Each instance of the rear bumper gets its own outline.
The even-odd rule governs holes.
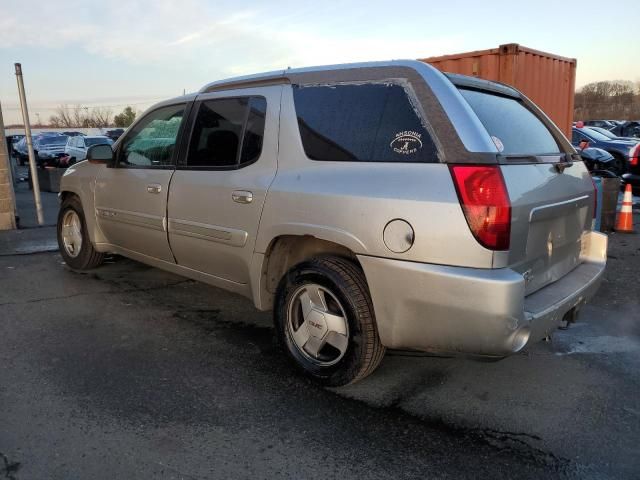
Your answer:
[[[558,327],[566,313],[588,301],[597,290],[604,272],[606,260],[607,236],[594,232],[587,232],[583,240],[582,263],[561,279],[525,297],[525,281],[522,275],[510,269],[478,269],[425,264],[364,256],[358,257],[366,275],[373,301],[381,342],[389,348],[406,349],[443,353],[458,353],[498,357],[517,352],[529,342],[537,341]]]

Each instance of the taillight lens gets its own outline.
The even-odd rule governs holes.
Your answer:
[[[639,164],[640,150],[640,144],[639,142],[636,146],[631,148],[629,158],[630,166],[636,166]]]
[[[510,241],[511,215],[511,208],[508,194],[500,168],[496,165],[454,165],[450,168],[459,199],[468,224],[473,234],[480,244],[491,250],[508,250]]]

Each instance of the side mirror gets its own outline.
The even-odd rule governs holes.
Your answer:
[[[89,162],[95,164],[101,164],[112,165],[114,162],[114,154],[111,146],[103,144],[93,145],[88,148],[86,157]]]

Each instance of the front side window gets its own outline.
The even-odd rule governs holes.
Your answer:
[[[293,86],[294,99],[300,134],[305,153],[311,160],[377,162],[438,162],[437,149],[416,108],[401,85],[387,83],[347,84],[315,86]]]
[[[184,103],[160,108],[150,113],[134,126],[123,143],[119,159],[119,166],[159,167],[172,165],[175,146],[185,107]]]
[[[192,133],[187,160],[187,167],[206,168],[233,168],[254,162],[260,156],[264,136],[266,105],[266,100],[262,97],[240,97],[206,100],[200,105]]]
[[[558,145],[551,133],[542,121],[518,99],[484,91],[460,88],[460,92],[477,116],[493,140],[500,153],[507,155],[551,155],[561,153]]]

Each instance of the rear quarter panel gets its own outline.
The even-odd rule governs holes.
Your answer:
[[[295,112],[291,87],[285,87],[282,102],[278,172],[267,196],[256,244],[256,252],[265,253],[272,240],[279,235],[308,235],[341,244],[358,254],[392,258],[431,263],[484,268],[492,268],[493,252],[481,246],[471,234],[460,206],[448,168],[445,164],[374,163],[313,161],[306,157],[300,138]],[[385,246],[382,233],[388,222],[400,218],[411,224],[415,233],[415,244],[406,253],[394,253]]]

